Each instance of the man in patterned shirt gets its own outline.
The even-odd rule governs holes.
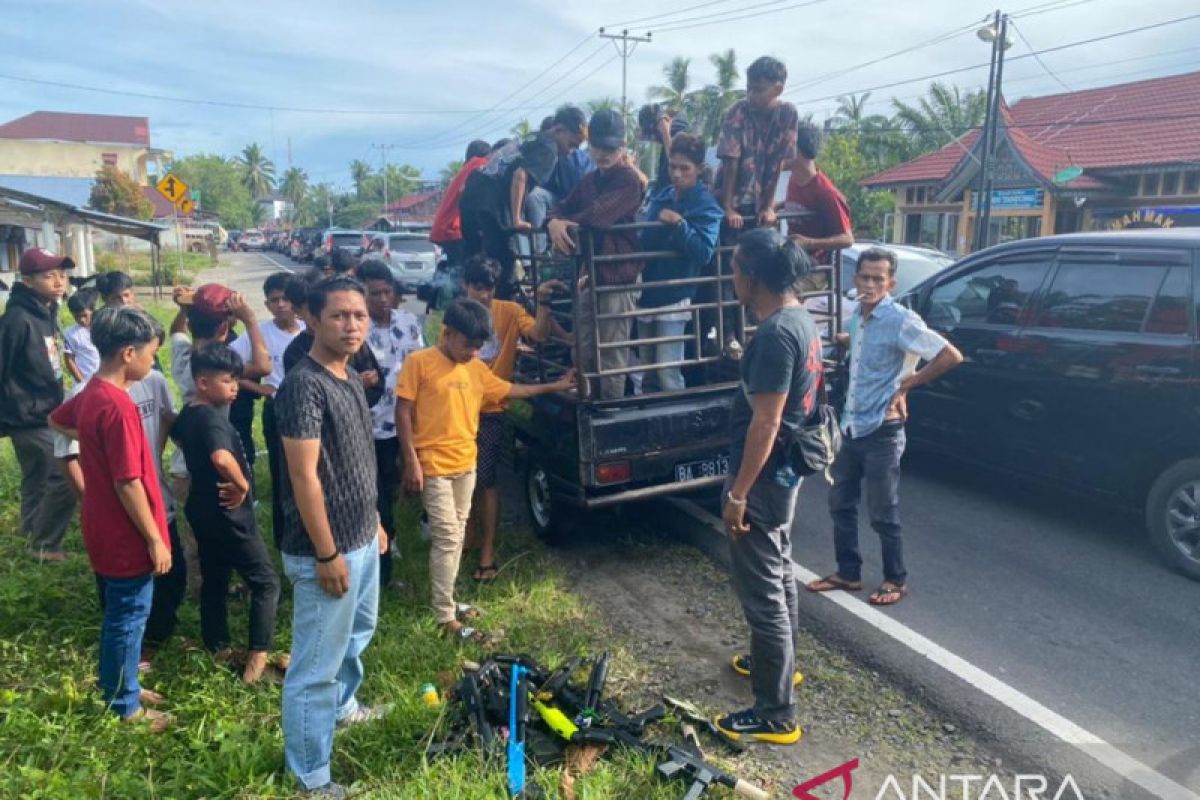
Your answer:
[[[395,386],[405,357],[411,352],[425,348],[420,322],[412,312],[394,308],[397,293],[394,280],[388,267],[380,261],[368,260],[359,267],[358,275],[366,288],[370,325],[367,342],[378,363],[380,378],[384,388],[382,397],[371,409],[377,471],[378,508],[382,524],[389,540],[389,550],[380,556],[380,585],[385,588],[390,584],[392,572],[392,543],[395,537],[394,516],[395,489],[399,481],[399,448],[395,420]]]
[[[763,56],[747,68],[747,95],[729,110],[723,123],[717,151],[721,166],[717,176],[715,193],[723,205],[727,227],[735,231],[743,226],[743,217],[755,218],[759,225],[775,224],[774,198],[784,163],[795,158],[799,116],[795,106],[780,99],[787,77],[786,67],[779,59]]]

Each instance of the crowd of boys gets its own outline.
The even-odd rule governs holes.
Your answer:
[[[387,709],[357,702],[363,653],[375,630],[380,590],[391,582],[396,487],[420,495],[429,524],[431,601],[435,620],[445,634],[468,643],[494,640],[477,626],[478,610],[455,600],[455,586],[468,529],[473,528],[481,551],[475,581],[496,578],[497,472],[505,444],[503,414],[507,400],[574,388],[574,372],[539,386],[511,383],[518,343],[566,335],[551,317],[551,297],[567,287],[547,280],[528,301],[517,291],[512,231],[545,227],[545,244],[564,254],[576,251],[579,227],[635,222],[641,212],[667,225],[658,241],[628,231],[598,236],[596,254],[620,257],[641,249],[678,249],[684,255],[649,266],[654,280],[692,276],[711,260],[719,231],[774,223],[778,179],[791,169],[788,198],[817,212],[796,235],[800,244],[818,253],[843,246],[851,233],[844,199],[814,165],[818,139],[781,95],[787,74],[781,61],[763,57],[749,67],[746,98],[730,108],[716,149],[721,165],[711,191],[704,179],[704,145],[679,114],[651,105],[641,110],[640,136],[663,145],[654,180],[641,173],[626,149],[625,121],[619,113],[563,107],[526,141],[472,143],[438,213],[434,236],[461,266],[461,296],[446,307],[438,340],[427,347],[420,319],[403,309],[391,273],[382,262],[338,249],[307,275],[272,274],[262,286],[269,318],[260,322],[247,299],[218,283],[174,291],[178,313],[167,331],[137,305],[129,276],[110,272],[66,300],[75,323],[59,334],[58,305],[67,292],[71,259],[33,248],[21,257],[20,278],[0,324],[0,433],[12,438],[22,472],[21,524],[34,559],[64,561],[63,539],[80,498],[83,539],[104,607],[98,681],[108,704],[122,719],[161,730],[170,724],[163,697],[141,687],[137,678],[172,631],[189,579],[199,586],[201,637],[206,648],[250,684],[274,676],[282,678],[285,761],[304,791],[342,796],[329,768],[334,729],[379,718]],[[291,656],[271,656],[281,582],[255,516],[253,418],[259,401],[269,469],[271,534],[294,592]],[[646,310],[669,321],[690,303],[690,292],[638,292],[645,263],[633,257],[607,260],[596,283],[626,287],[599,293],[594,304],[602,314]],[[226,605],[235,571],[249,594],[249,637],[243,649],[231,642]],[[605,340],[629,340],[634,314],[581,327]],[[625,376],[619,375],[582,389],[605,398],[625,393]],[[156,354],[169,342],[171,375],[183,398],[177,409]],[[627,350],[601,347],[601,367],[621,369],[630,361]],[[577,360],[589,372],[595,344],[580,340]],[[660,373],[662,388],[683,389],[676,369]],[[176,448],[165,475],[161,456],[169,437]],[[593,286],[578,287],[587,310]],[[75,384],[64,397],[64,374]]]

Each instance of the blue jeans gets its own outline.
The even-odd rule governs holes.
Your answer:
[[[99,661],[99,682],[105,700],[113,711],[123,718],[131,716],[140,709],[140,687],[138,677],[138,667],[146,624],[150,613],[154,584],[152,574],[130,578],[112,578],[97,576],[103,597],[103,618],[101,631]]]
[[[833,486],[829,495],[829,508],[833,522],[838,575],[847,581],[861,581],[862,560],[858,546],[858,507],[863,479],[867,487],[867,504],[872,527],[881,539],[884,579],[902,585],[907,577],[904,561],[898,508],[899,496],[900,462],[906,443],[905,429],[902,423],[890,423],[863,437],[855,439],[845,437],[832,466]]]
[[[374,539],[367,545],[343,556],[349,571],[350,590],[340,598],[331,597],[318,585],[315,558],[282,554],[285,573],[294,586],[291,662],[284,681],[282,723],[286,766],[306,789],[315,789],[331,782],[330,764],[335,724],[358,709],[355,693],[363,681],[362,654],[373,636],[377,622],[379,578],[378,539]]]
[[[686,342],[680,341],[641,346],[640,356],[643,363],[649,365],[683,361]],[[675,336],[682,336],[686,330],[687,320],[677,321],[668,321],[656,318],[653,322],[638,321],[638,339],[646,339]],[[686,387],[681,368],[677,366],[655,369],[661,391],[681,391]]]

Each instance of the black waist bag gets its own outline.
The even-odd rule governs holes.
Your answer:
[[[835,408],[829,404],[823,375],[819,387],[817,407],[803,425],[791,430],[783,430],[779,435],[778,444],[781,453],[795,472],[801,477],[825,471],[828,480],[828,472],[841,445],[842,437]]]

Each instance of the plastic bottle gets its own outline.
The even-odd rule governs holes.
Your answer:
[[[441,705],[441,699],[437,689],[432,683],[426,683],[421,688],[421,696],[426,705],[431,707],[435,707]]]

